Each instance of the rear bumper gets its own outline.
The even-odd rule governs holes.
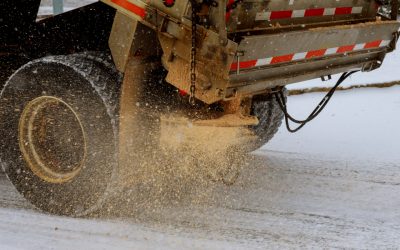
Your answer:
[[[227,92],[228,97],[236,93],[249,94],[258,92],[278,86],[283,86],[288,84],[355,69],[367,71],[380,67],[386,53],[393,50],[397,41],[400,23],[395,21],[379,21],[368,23],[318,28],[301,31],[290,32],[283,34],[269,34],[245,37],[239,45],[236,59],[231,66],[230,81]]]

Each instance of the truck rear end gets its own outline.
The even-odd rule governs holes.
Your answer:
[[[312,3],[303,1],[244,1],[215,2],[218,7],[209,6],[201,7],[198,24],[201,34],[198,41],[199,53],[197,60],[199,74],[197,98],[207,103],[211,103],[241,95],[251,95],[264,92],[275,87],[356,69],[368,71],[379,67],[386,53],[394,50],[398,37],[398,22],[379,15],[379,2],[367,0],[349,1],[313,1]],[[191,13],[190,1],[181,1],[169,7],[164,5],[162,1],[119,1],[103,1],[127,15],[159,31],[159,37],[164,54],[163,63],[169,72],[167,81],[182,90],[189,91],[190,40],[191,29],[190,25]],[[222,44],[217,41],[223,40]]]

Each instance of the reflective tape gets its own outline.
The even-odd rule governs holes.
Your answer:
[[[231,70],[237,70],[237,68],[242,69],[275,64],[293,61],[313,58],[336,54],[341,54],[354,51],[381,47],[385,47],[390,44],[390,40],[377,40],[371,42],[348,45],[338,47],[321,49],[304,52],[283,55],[246,61],[241,61],[238,66],[238,62],[231,63]]]
[[[282,19],[300,18],[307,17],[327,16],[340,15],[360,14],[364,7],[338,7],[336,8],[314,8],[310,9],[292,10],[286,10],[272,11],[260,12],[256,14],[256,21],[260,21]]]
[[[111,2],[136,15],[144,19],[146,15],[146,9],[134,3],[127,0],[111,0]]]

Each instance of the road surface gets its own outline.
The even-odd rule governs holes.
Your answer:
[[[255,249],[276,248],[322,247],[337,248],[397,248],[400,244],[400,200],[398,196],[400,189],[399,165],[364,162],[354,162],[317,159],[303,155],[274,152],[260,152],[249,159],[250,167],[244,171],[236,184],[231,187],[216,184],[208,199],[198,204],[180,204],[158,208],[153,211],[143,211],[102,218],[75,219],[42,214],[34,209],[17,195],[4,176],[0,175],[0,249],[189,249]]]
[[[355,90],[337,93],[328,107],[318,118],[297,134],[291,135],[282,127],[276,137],[261,150],[247,158],[238,181],[232,186],[215,183],[197,189],[187,189],[184,184],[170,183],[187,195],[178,201],[169,203],[154,203],[135,209],[128,201],[135,198],[126,193],[125,201],[115,205],[121,208],[121,213],[94,218],[69,218],[43,214],[30,206],[16,193],[3,174],[0,173],[0,249],[241,249],[328,248],[394,249],[400,247],[400,155],[400,136],[397,128],[400,123],[400,86],[384,89]],[[297,117],[305,114],[324,95],[315,93],[289,98],[289,108]]]

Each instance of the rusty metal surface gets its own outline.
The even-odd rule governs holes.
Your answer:
[[[198,49],[197,68],[196,98],[208,103],[212,103],[221,100],[225,95],[224,91],[229,82],[229,70],[230,66],[233,61],[237,44],[231,41],[225,46],[220,45],[219,40],[219,35],[215,32],[201,28],[199,34],[201,34],[198,40],[200,45]],[[183,40],[178,40],[161,35],[159,38],[164,53],[163,58],[163,64],[169,72],[166,79],[170,83],[182,90],[189,92],[189,86],[190,80],[189,76],[190,46],[190,39],[191,33],[188,32]]]
[[[221,40],[227,34],[221,29],[221,8],[210,8],[210,28],[198,25],[197,42],[198,56],[196,60],[197,67],[196,98],[208,104],[233,98],[239,95],[253,95],[274,87],[357,68],[365,70],[371,70],[380,66],[385,54],[393,49],[396,39],[393,35],[399,29],[399,23],[395,21],[382,21],[376,18],[376,2],[371,0],[357,0],[329,1],[315,0],[311,2],[303,0],[295,1],[272,1],[246,0],[239,4],[237,8],[231,12],[227,13],[228,29],[230,33],[227,45],[221,44]],[[166,81],[183,91],[189,92],[190,80],[190,48],[191,34],[188,1],[177,1],[175,6],[168,8],[160,1],[120,0],[103,0],[123,13],[154,30],[158,37],[163,52],[162,59],[163,66],[168,70]],[[270,64],[267,58],[290,55],[291,60]],[[241,62],[262,60],[249,68],[240,69]],[[274,11],[284,15],[287,10],[291,12],[290,17],[271,18]],[[339,50],[333,54],[327,51],[345,46],[353,47],[355,51]],[[309,57],[303,56],[309,52],[314,52],[325,49],[326,54]],[[122,3],[133,4],[142,11],[130,11]],[[373,47],[359,45],[372,43],[382,41],[380,45]],[[295,54],[304,54],[299,59]],[[235,63],[240,67],[234,68]]]
[[[136,20],[157,31],[152,34],[158,34],[163,53],[163,65],[169,72],[166,79],[169,83],[180,89],[188,92],[190,80],[189,75],[191,39],[190,20],[182,16],[177,19],[163,11],[165,6],[159,9],[152,5],[152,3],[145,3],[137,0],[133,1],[126,1],[146,11],[146,15],[140,16],[140,12],[130,13],[127,9],[117,5],[114,1],[104,0],[104,2],[116,8],[120,12],[126,15],[132,20]],[[230,66],[233,61],[237,43],[228,40],[227,44],[221,45],[221,34],[198,25],[197,42],[198,40],[198,57],[195,59],[198,66],[198,80],[196,84],[196,97],[201,100],[207,103],[212,103],[223,99],[225,95],[224,92],[228,83]],[[123,51],[114,54],[119,54],[122,61],[126,60],[126,48],[130,46],[126,44],[119,48]],[[139,36],[134,38],[132,42],[135,43],[140,42],[145,43],[153,40]],[[123,38],[128,35],[116,32],[116,37],[120,36]],[[154,47],[147,50],[154,51]],[[118,43],[117,39],[112,39]],[[129,42],[130,39],[124,39]],[[179,3],[176,7],[180,7]]]

